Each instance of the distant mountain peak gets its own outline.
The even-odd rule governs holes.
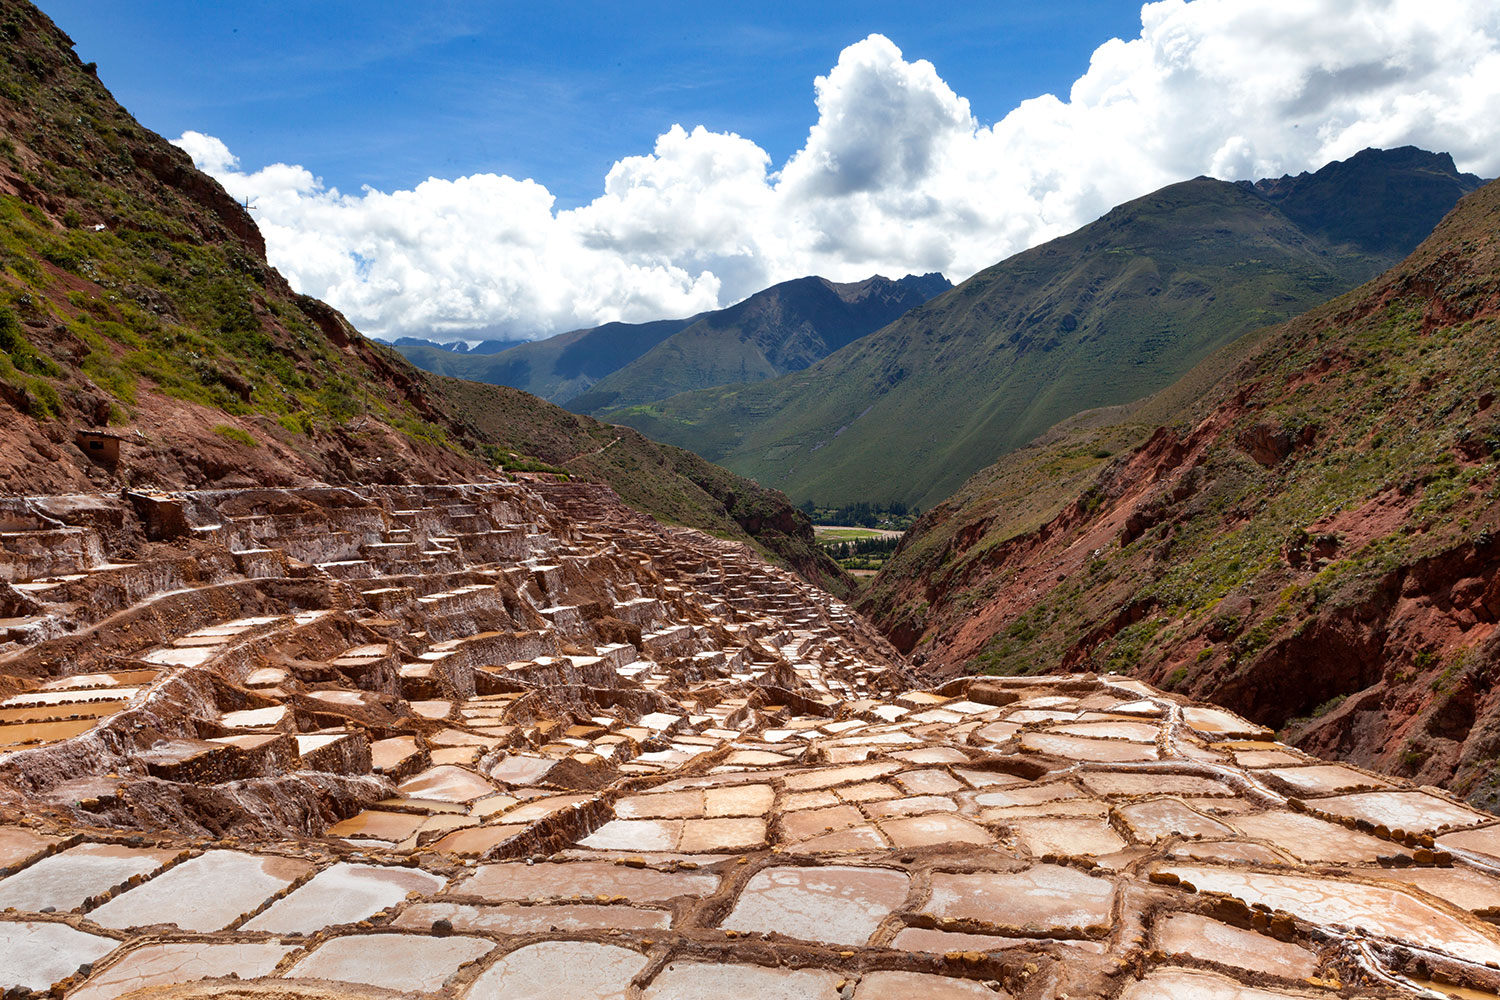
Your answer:
[[[1461,196],[1478,189],[1484,181],[1475,175],[1459,172],[1450,154],[1406,146],[1390,149],[1367,148],[1344,160],[1331,162],[1317,171],[1238,183],[1269,201],[1300,226],[1336,244],[1350,244],[1368,252],[1389,254],[1413,247],[1425,237]]]

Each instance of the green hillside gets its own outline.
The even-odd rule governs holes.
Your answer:
[[[1306,749],[1452,788],[1491,810],[1500,803],[1500,504],[1500,182],[1467,196],[1406,261],[1365,286],[1213,354],[1187,378],[1135,405],[1081,415],[973,476],[952,498],[924,513],[864,596],[859,608],[934,678],[979,670],[1005,674],[1073,670],[1117,671],[1224,705],[1278,729]]]
[[[469,481],[500,478],[496,464],[522,470],[545,464],[612,484],[629,503],[650,514],[755,545],[835,592],[847,593],[853,583],[814,544],[811,524],[784,497],[687,454],[571,413],[521,392],[429,376],[360,334],[332,306],[295,292],[265,257],[265,245],[251,215],[181,151],[135,121],[73,52],[71,40],[43,14],[22,0],[0,0],[0,321],[0,493],[29,494],[131,489]],[[121,443],[118,463],[93,462],[74,437],[77,431],[114,434]]]
[[[704,315],[567,403],[576,412],[596,413],[614,407],[641,404],[696,389],[761,381],[803,369],[850,342],[881,327],[952,286],[939,273],[892,280],[878,275],[858,283],[836,283],[814,276],[782,283],[751,296],[735,306]]]
[[[1299,225],[1256,189],[1199,177],[1125,204],[1075,233],[1012,257],[806,369],[768,382],[699,391],[603,414],[787,492],[794,501],[813,500],[820,504],[891,500],[927,507],[952,493],[968,476],[1075,412],[1133,401],[1173,382],[1216,349],[1252,330],[1287,318],[1371,278],[1396,259],[1387,246],[1339,243]],[[1443,210],[1425,202],[1403,209],[1400,195],[1418,178],[1425,185],[1446,166],[1446,207],[1479,182],[1453,172],[1451,161],[1428,153],[1414,166],[1409,156],[1375,153],[1358,164],[1357,176],[1384,173],[1385,198],[1343,206],[1349,216],[1427,213],[1428,229]],[[1331,228],[1325,212],[1317,229]]]

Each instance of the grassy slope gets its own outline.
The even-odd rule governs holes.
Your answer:
[[[896,281],[876,276],[859,283],[836,284],[815,276],[795,279],[756,293],[737,305],[707,314],[604,379],[569,403],[572,410],[596,414],[607,409],[655,401],[683,392],[723,385],[756,382],[803,369],[842,346],[881,327],[950,286],[940,275],[912,276]]]
[[[1491,806],[1497,799],[1495,764],[1500,754],[1500,698],[1494,694],[1500,603],[1500,320],[1500,187],[1493,184],[1466,198],[1407,262],[1372,283],[1213,358],[1182,383],[1135,407],[1084,416],[978,474],[952,499],[918,521],[861,606],[934,671],[983,669],[1007,673],[1074,667],[1120,670],[1230,705],[1274,725],[1288,724],[1304,746],[1454,786]]]
[[[589,442],[617,437],[619,432],[521,393],[427,377],[390,350],[365,339],[328,305],[296,294],[265,260],[262,240],[248,214],[181,152],[135,122],[72,52],[70,40],[33,7],[15,0],[0,0],[0,339],[0,490],[39,492],[149,484],[168,487],[471,479],[493,475],[493,459],[516,450],[568,465],[573,473],[610,481],[627,501],[651,514],[755,543],[835,590],[849,593],[849,578],[813,549],[811,527],[781,496],[706,463],[644,442],[591,456]],[[127,434],[124,459],[114,472],[92,465],[72,443],[73,427],[107,425]]]
[[[766,383],[690,393],[663,402],[612,412],[608,416],[785,490],[797,501],[899,500],[928,507],[949,494],[974,472],[1073,412],[1135,400],[1175,380],[1216,349],[1250,330],[1284,319],[1373,275],[1391,259],[1349,248],[1333,248],[1304,232],[1263,199],[1240,186],[1200,179],[1172,186],[1121,207],[1078,232],[1007,260],[804,371]]]

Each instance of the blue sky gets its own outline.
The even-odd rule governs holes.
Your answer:
[[[874,32],[885,34],[912,60],[928,58],[984,124],[995,121],[1022,100],[1049,91],[1065,96],[1100,42],[1140,34],[1139,3],[1084,0],[927,5],[908,2],[707,4],[699,3],[568,3],[204,2],[200,0],[42,0],[41,7],[75,39],[81,59],[98,62],[100,77],[141,122],[170,138],[192,129],[219,137],[250,167],[281,161],[300,163],[342,190],[407,188],[428,177],[494,172],[542,181],[565,208],[591,200],[615,159],[645,150],[673,123],[744,134],[781,163],[803,143],[814,117],[812,79],[828,71],[844,47]]]
[[[1366,148],[1411,145],[1452,153],[1460,168],[1488,177],[1500,173],[1500,10],[1495,0],[1165,0],[1144,4],[1091,0],[918,5],[910,0],[788,4],[239,2],[41,0],[123,104],[145,124],[180,145],[236,198],[253,198],[270,259],[297,289],[333,303],[368,334],[469,340],[541,336],[615,320],[639,322],[721,308],[773,283],[814,273],[838,281],[940,271],[955,283],[1012,254],[1076,229],[1120,203],[1198,174],[1236,181],[1313,170]]]

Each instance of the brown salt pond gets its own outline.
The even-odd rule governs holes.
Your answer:
[[[97,720],[91,718],[65,721],[9,724],[0,725],[0,746],[17,746],[57,742],[88,731],[95,725]]]
[[[1302,992],[1288,992],[1248,986],[1216,974],[1198,970],[1168,968],[1154,971],[1142,980],[1131,983],[1120,995],[1120,1000],[1276,1000],[1287,997],[1310,1000],[1319,995]]]
[[[1154,773],[1102,772],[1085,774],[1081,779],[1085,787],[1094,794],[1109,797],[1162,796],[1225,796],[1233,794],[1233,790],[1221,783],[1206,777],[1158,772]]]
[[[892,869],[838,866],[817,868],[777,867],[759,872],[745,885],[733,910],[722,922],[724,929],[756,933],[775,932],[796,938],[832,944],[862,945],[890,912],[903,904],[910,886],[907,874]]]
[[[1315,975],[1319,966],[1317,955],[1290,942],[1282,942],[1254,931],[1237,928],[1196,914],[1175,912],[1160,921],[1154,931],[1154,945],[1168,955],[1184,955],[1204,961],[1293,980],[1304,979]]]
[[[924,910],[940,918],[948,917],[1030,935],[1073,928],[1108,925],[1114,896],[1114,883],[1063,866],[1040,864],[1018,873],[933,873],[931,898]]]
[[[454,930],[516,934],[555,931],[579,931],[601,929],[643,930],[669,928],[671,918],[669,912],[632,906],[583,903],[548,905],[528,905],[510,904],[476,905],[437,902],[413,904],[407,907],[392,925],[404,929],[427,931],[436,920],[447,919]]]
[[[11,907],[22,911],[39,912],[48,906],[60,912],[81,907],[86,900],[134,877],[152,872],[174,857],[175,852],[167,850],[142,850],[107,844],[89,843],[80,845],[42,859],[14,874],[0,880],[0,909]]]
[[[1286,911],[1316,924],[1354,926],[1369,933],[1445,952],[1457,958],[1479,964],[1500,961],[1500,932],[1474,927],[1415,897],[1391,888],[1334,879],[1240,871],[1199,866],[1169,865],[1163,869],[1194,885],[1199,891],[1224,893],[1252,906],[1259,904]]]
[[[711,854],[756,849],[766,845],[766,821],[760,817],[723,817],[685,820],[678,846],[682,852]]]
[[[613,945],[566,941],[547,941],[520,948],[502,957],[479,976],[466,994],[469,1000],[489,1000],[502,997],[508,1000],[625,1000],[631,980],[646,967],[648,959],[640,953]],[[696,1000],[709,996],[751,995],[730,991],[726,993],[697,995]]]
[[[457,803],[469,802],[482,796],[494,794],[496,789],[491,783],[473,772],[461,767],[452,765],[440,765],[429,769],[399,785],[399,791],[408,796]]]
[[[880,820],[878,826],[894,846],[902,848],[916,848],[949,843],[987,845],[993,843],[994,836],[983,827],[963,817],[942,813]]]
[[[287,978],[310,978],[372,985],[404,992],[428,992],[436,990],[462,965],[479,958],[494,948],[493,942],[478,938],[461,936],[430,936],[407,934],[356,934],[332,939],[323,943],[293,965],[285,974]]]
[[[1043,817],[1014,820],[1011,825],[1018,843],[1034,856],[1053,854],[1068,856],[1108,855],[1123,849],[1127,844],[1107,821],[1087,818]]]
[[[673,962],[660,972],[643,994],[644,1000],[704,1000],[710,998],[754,998],[758,1000],[800,1000],[838,996],[837,986],[846,978],[836,972],[808,969],[771,968],[742,965],[722,965],[694,962]]]
[[[853,1000],[954,1000],[1007,1000],[1011,995],[1003,990],[992,990],[983,983],[940,976],[900,971],[878,971],[865,974],[854,992]]]
[[[186,931],[210,932],[222,929],[244,913],[254,911],[265,901],[314,869],[312,864],[302,860],[216,849],[191,859],[141,885],[115,897],[89,913],[90,919],[104,927],[119,928],[171,923]]]
[[[185,984],[204,979],[231,976],[247,979],[270,975],[283,957],[295,950],[296,946],[270,942],[219,943],[204,941],[184,941],[145,945],[125,953],[105,969],[94,974],[85,986],[69,995],[69,1000],[110,1000],[147,987]]]
[[[470,877],[455,884],[445,895],[503,901],[598,895],[622,896],[634,902],[661,902],[680,896],[699,897],[709,895],[717,889],[719,880],[715,875],[690,872],[665,872],[604,862],[580,861],[567,863],[547,862],[530,865],[522,863],[505,863],[480,866]]]
[[[1448,834],[1436,839],[1438,847],[1449,850],[1471,852],[1485,856],[1493,862],[1500,862],[1500,823],[1482,828]]]
[[[425,815],[393,812],[382,810],[365,810],[328,828],[327,835],[335,837],[379,840],[396,843],[414,836],[426,820]]]
[[[307,934],[326,926],[355,922],[404,899],[409,892],[434,893],[444,885],[443,878],[415,869],[337,863],[326,869],[244,925],[245,929],[284,934]]]
[[[20,827],[0,827],[0,868],[16,868],[47,850],[53,845],[59,842],[61,838],[42,835]]]

